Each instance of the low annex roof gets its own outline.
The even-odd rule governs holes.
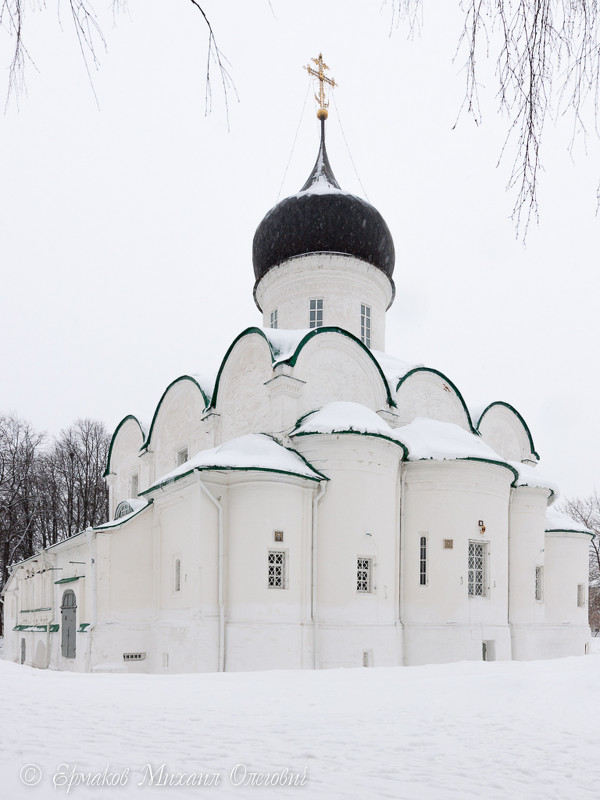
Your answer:
[[[315,481],[327,480],[324,476],[312,468],[304,458],[294,451],[286,449],[269,436],[262,434],[249,434],[232,439],[217,447],[201,451],[180,466],[163,476],[141,494],[149,493],[163,486],[171,483],[189,474],[195,470],[245,470],[264,471],[294,475]]]

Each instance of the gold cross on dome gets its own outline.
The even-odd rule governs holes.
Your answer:
[[[327,108],[329,104],[326,100],[325,95],[325,83],[329,84],[332,88],[338,86],[333,78],[330,78],[325,75],[325,70],[329,70],[329,67],[325,64],[321,52],[317,59],[313,58],[312,61],[317,65],[318,69],[316,70],[310,65],[305,67],[308,73],[319,81],[319,93],[314,95],[319,104],[319,108],[317,115],[319,119],[326,119],[328,115]]]

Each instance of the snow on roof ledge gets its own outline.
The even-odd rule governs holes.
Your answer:
[[[479,459],[506,465],[515,475],[514,485],[547,489],[553,493],[558,493],[557,485],[531,466],[517,462],[509,462],[497,453],[477,435],[468,432],[458,425],[428,418],[418,418],[399,428],[393,428],[374,411],[360,404],[352,402],[332,402],[302,418],[291,436],[314,434],[328,434],[349,432],[383,436],[397,442],[407,450],[408,460],[454,460]]]
[[[104,530],[119,526],[128,521],[149,506],[151,503],[143,498],[137,497],[139,498],[127,498],[126,501],[132,509],[131,512],[118,518],[93,527],[94,530]]]
[[[582,523],[576,521],[569,516],[556,510],[551,508],[546,512],[546,532],[559,531],[585,533],[589,535],[595,536],[594,532]]]
[[[316,471],[298,454],[283,447],[270,437],[264,434],[247,434],[224,443],[218,447],[201,451],[176,469],[163,476],[142,493],[144,494],[175,481],[195,470],[255,470],[276,472],[299,476],[316,481],[325,480],[324,476]]]

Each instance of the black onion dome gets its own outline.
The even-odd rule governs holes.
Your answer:
[[[273,267],[299,255],[322,252],[352,255],[380,269],[391,279],[395,261],[395,252],[391,233],[381,214],[371,205],[357,196],[342,191],[333,174],[326,152],[324,120],[321,120],[321,140],[317,160],[311,174],[299,193],[283,200],[268,212],[256,230],[253,243],[253,265],[257,283]]]

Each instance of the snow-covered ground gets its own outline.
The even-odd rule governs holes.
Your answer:
[[[536,798],[570,800],[600,797],[600,653],[585,657],[523,663],[460,663],[425,667],[187,675],[71,674],[37,670],[0,661],[2,738],[0,786],[4,798],[88,797],[233,798],[278,798],[460,800],[467,798]],[[67,786],[80,773],[96,774],[96,782],[121,779],[122,787]],[[201,773],[219,776],[219,786],[163,786],[166,780],[198,782]],[[255,785],[267,779],[296,781],[297,785],[271,786]]]

